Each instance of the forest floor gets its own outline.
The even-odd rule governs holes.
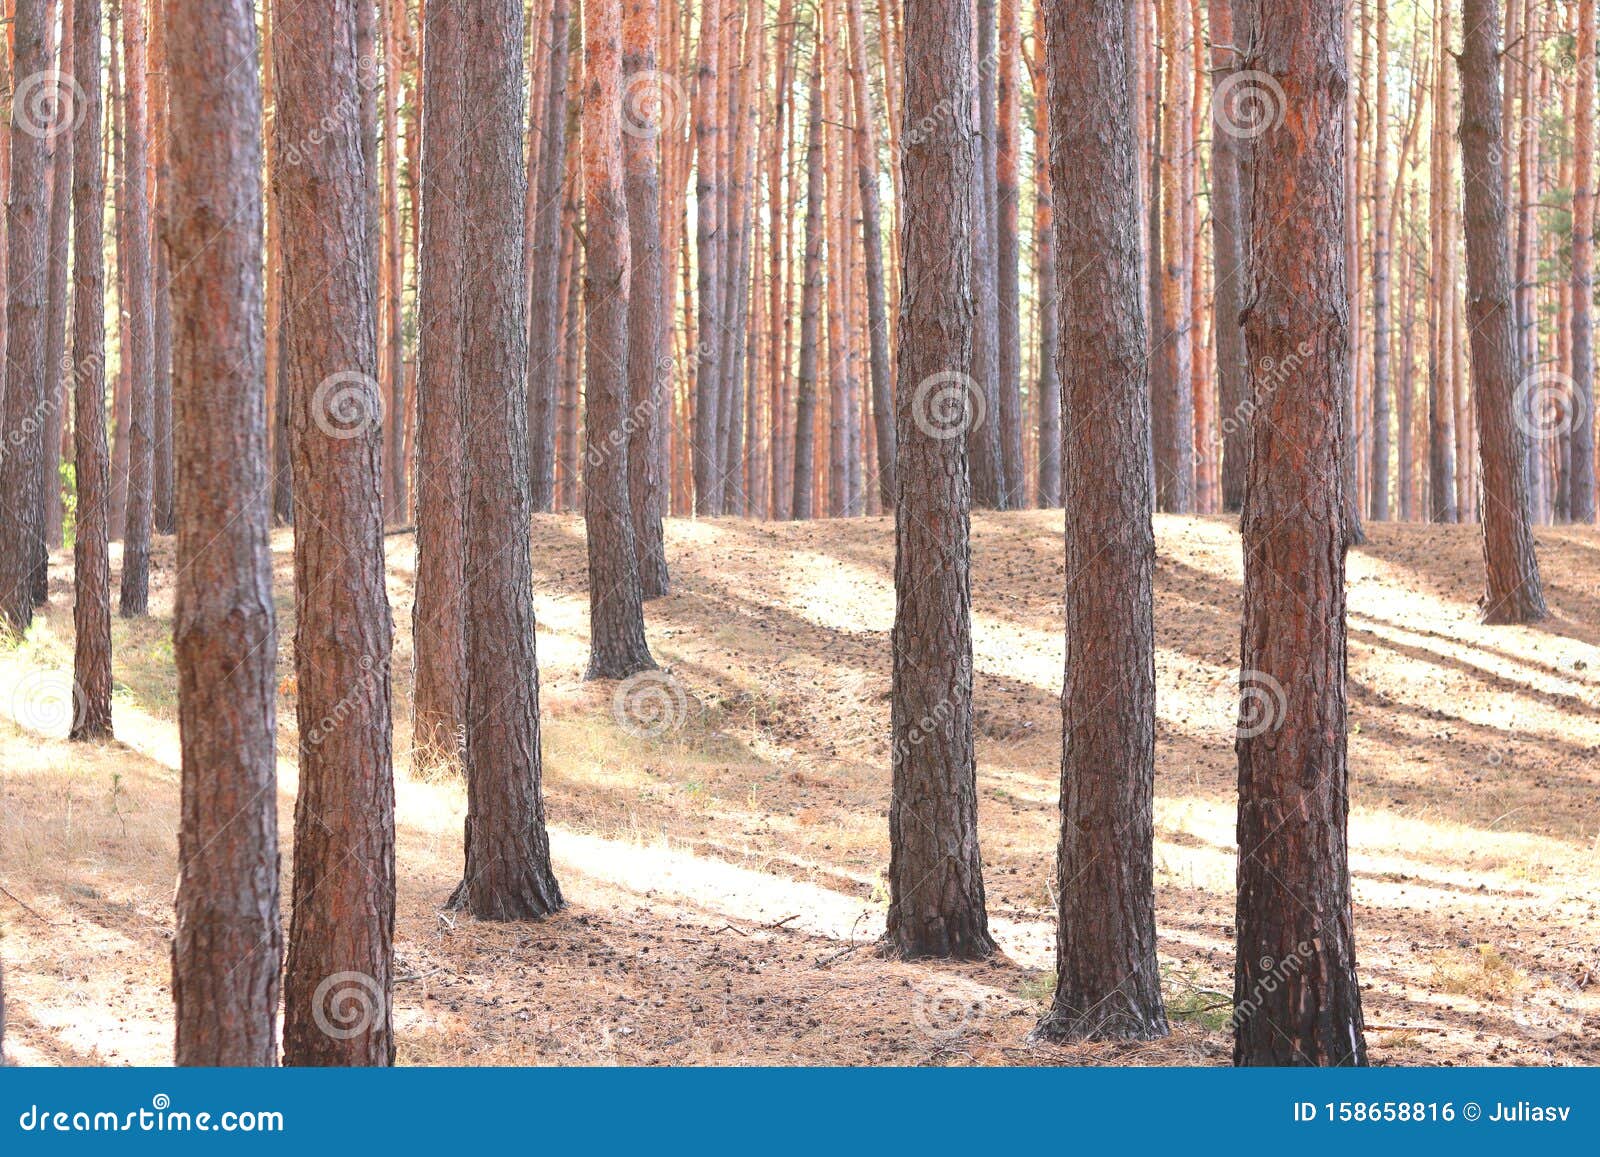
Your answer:
[[[389,593],[395,609],[399,895],[394,1016],[401,1064],[1226,1064],[1233,924],[1236,681],[1241,565],[1237,532],[1225,519],[1157,518],[1158,753],[1155,862],[1161,962],[1173,1036],[1157,1044],[1051,1047],[1027,1039],[1052,990],[1053,885],[1062,672],[1060,512],[976,517],[973,588],[981,833],[991,920],[1004,955],[979,965],[892,962],[872,951],[884,914],[893,529],[885,518],[789,524],[671,520],[667,530],[675,591],[646,610],[669,729],[657,736],[630,734],[613,685],[583,683],[587,621],[582,520],[539,517],[534,552],[548,808],[556,865],[570,907],[544,923],[496,926],[440,910],[460,872],[461,784],[413,770],[409,756],[412,536],[389,537]],[[1357,939],[1372,1057],[1380,1064],[1600,1064],[1600,533],[1547,527],[1537,533],[1552,619],[1528,629],[1478,625],[1479,540],[1476,528],[1379,525],[1349,559],[1352,863]],[[0,655],[0,923],[10,1058],[22,1064],[168,1064],[172,1058],[169,965],[178,806],[176,689],[171,642],[173,540],[156,542],[150,620],[115,623],[117,742],[92,749],[64,742],[71,667],[70,558],[54,559],[50,606],[26,643]],[[290,536],[278,531],[280,821],[287,902],[296,755]]]

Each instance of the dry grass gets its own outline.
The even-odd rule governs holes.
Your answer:
[[[1236,533],[1221,519],[1159,519],[1157,913],[1174,1036],[1156,1045],[1059,1048],[1029,1044],[1027,1035],[1049,995],[1061,673],[1059,514],[1015,513],[976,520],[974,591],[982,833],[992,920],[1006,956],[980,966],[902,965],[871,953],[884,903],[888,630],[893,614],[891,525],[880,519],[777,525],[717,520],[668,524],[676,592],[648,607],[651,646],[682,692],[679,726],[655,738],[629,734],[612,714],[613,686],[582,683],[587,612],[581,521],[539,518],[535,554],[547,784],[557,866],[572,907],[539,925],[490,926],[438,911],[458,873],[463,792],[454,780],[411,770],[409,748],[411,538],[390,538],[390,595],[397,614],[398,974],[395,1010],[402,1063],[1191,1064],[1226,1060],[1226,996],[1231,990],[1234,701],[1240,568]],[[1478,532],[1467,527],[1378,526],[1350,562],[1352,862],[1361,963],[1375,1060],[1386,1063],[1600,1063],[1596,886],[1600,881],[1600,534],[1563,528],[1538,534],[1554,619],[1531,629],[1477,625]],[[177,805],[175,685],[170,659],[171,541],[157,542],[150,621],[116,624],[118,743],[91,749],[64,743],[51,704],[71,668],[70,567],[56,560],[51,606],[24,647],[0,656],[0,958],[6,961],[10,1056],[21,1063],[165,1063],[171,1059],[167,980]],[[288,867],[296,743],[288,648],[280,655],[280,813]],[[289,536],[277,535],[280,637],[290,639]]]

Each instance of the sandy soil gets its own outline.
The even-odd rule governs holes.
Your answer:
[[[400,982],[394,1004],[401,1063],[1223,1064],[1231,978],[1235,713],[1240,565],[1237,536],[1225,520],[1159,518],[1157,902],[1172,1038],[1151,1045],[1057,1048],[1026,1039],[1049,996],[1062,650],[1060,514],[980,515],[974,529],[974,591],[982,837],[992,921],[1005,956],[979,966],[901,965],[871,951],[883,917],[893,527],[883,519],[774,525],[719,520],[668,524],[676,591],[648,608],[650,641],[668,676],[644,689],[582,683],[587,612],[581,520],[544,516],[534,532],[547,790],[558,870],[571,907],[543,924],[491,926],[439,910],[459,872],[462,788],[411,769],[407,724],[397,733]],[[1600,533],[1561,528],[1538,532],[1553,619],[1530,629],[1477,625],[1478,535],[1471,527],[1380,526],[1350,560],[1352,859],[1360,962],[1376,1063],[1600,1064]],[[158,542],[150,621],[117,625],[117,743],[89,750],[63,742],[71,657],[70,560],[56,559],[51,607],[26,645],[0,655],[0,953],[6,967],[9,1057],[20,1064],[168,1064],[171,1054],[167,977],[177,806],[175,691],[170,640],[172,543]],[[397,618],[396,718],[409,717],[411,537],[390,537],[390,591]],[[286,894],[294,779],[294,687],[285,646],[279,744]],[[277,536],[281,638],[290,639],[289,538]]]

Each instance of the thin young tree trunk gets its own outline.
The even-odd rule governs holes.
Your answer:
[[[1152,382],[1152,418],[1157,506],[1161,511],[1182,513],[1191,509],[1194,488],[1193,417],[1187,270],[1184,264],[1182,169],[1186,141],[1184,101],[1186,60],[1179,27],[1180,6],[1172,0],[1158,0],[1166,79],[1161,117],[1161,247],[1150,259],[1161,264],[1162,329],[1155,332],[1159,340],[1159,371]]]
[[[1593,282],[1595,79],[1595,0],[1577,0],[1576,76],[1574,104],[1574,170],[1572,212],[1572,313],[1571,330],[1573,397],[1565,400],[1570,418],[1570,516],[1573,522],[1592,523],[1596,518],[1594,417]]]
[[[848,0],[853,60],[852,79],[857,128],[856,137],[856,159],[861,200],[872,409],[877,441],[876,456],[879,495],[885,508],[891,507],[894,499],[895,437],[889,331],[877,165],[877,135],[868,74],[868,52],[865,36],[861,0]]]
[[[123,349],[130,368],[129,462],[127,511],[123,546],[119,612],[123,618],[143,616],[148,612],[149,556],[153,514],[154,437],[155,408],[151,312],[153,296],[148,189],[146,120],[147,66],[143,0],[121,0],[126,84],[124,191],[127,214],[126,246],[118,256],[126,265],[128,331]],[[14,337],[11,364],[18,364]]]
[[[1240,321],[1246,299],[1244,233],[1240,172],[1241,132],[1248,132],[1254,123],[1243,120],[1244,111],[1231,102],[1241,77],[1249,71],[1242,28],[1234,26],[1234,0],[1210,0],[1209,9],[1213,75],[1215,84],[1212,106],[1212,220],[1215,273],[1215,354],[1222,447],[1220,480],[1222,510],[1230,514],[1242,510],[1250,434],[1249,414],[1245,407],[1246,356],[1243,331]]]
[[[710,515],[721,514],[719,477],[721,466],[718,455],[721,311],[721,260],[718,221],[721,197],[719,167],[721,132],[718,92],[722,13],[720,0],[703,0],[695,113],[697,327],[700,338],[695,352],[696,366],[693,448],[695,514]]]
[[[383,85],[382,258],[384,264],[381,331],[384,341],[383,361],[389,378],[386,404],[385,495],[387,520],[392,524],[404,523],[408,514],[408,470],[404,435],[407,411],[403,319],[404,240],[402,230],[399,177],[399,111],[402,65],[399,46],[405,31],[403,0],[382,0]]]
[[[564,300],[559,288],[562,259],[563,179],[567,165],[567,91],[569,67],[569,0],[553,0],[550,18],[550,45],[546,79],[546,103],[542,120],[536,129],[543,134],[539,151],[538,186],[533,261],[527,383],[531,506],[536,513],[554,510],[557,410],[563,360],[560,322]]]
[[[1388,71],[1389,65],[1387,0],[1375,0],[1376,81],[1374,106],[1372,179],[1373,193],[1373,274],[1372,442],[1369,478],[1369,519],[1386,522],[1391,516],[1389,477],[1391,405],[1390,401],[1391,277],[1390,196],[1388,169]]]
[[[274,1065],[277,1061],[276,1027],[283,945],[279,912],[276,765],[276,634],[272,584],[264,361],[261,108],[254,6],[247,0],[167,0],[157,20],[182,31],[171,43],[166,78],[176,124],[170,177],[163,180],[171,213],[165,237],[173,258],[176,479],[179,512],[174,643],[179,680],[182,796],[173,970],[178,1065]]]
[[[1049,73],[1045,4],[1035,4],[1033,88],[1035,117],[1035,215],[1038,373],[1036,379],[1039,414],[1036,495],[1036,505],[1042,509],[1062,506],[1062,385],[1058,368],[1059,299],[1055,245],[1054,193],[1051,176]],[[1136,86],[1131,79],[1140,66],[1135,45],[1126,44],[1131,100],[1137,102]],[[1134,256],[1136,278],[1142,277],[1142,257],[1136,236]],[[1138,180],[1138,152],[1135,148],[1134,181]],[[1139,213],[1139,196],[1134,191],[1134,212]],[[1142,308],[1142,284],[1135,291]],[[1128,115],[1137,116],[1136,106]]]
[[[821,50],[815,45],[809,98],[806,170],[808,175],[800,342],[797,376],[792,488],[793,497],[789,507],[791,518],[798,520],[813,518],[813,498],[819,314],[821,296],[823,227],[822,218],[823,200]]]
[[[63,490],[60,472],[69,375],[64,364],[68,353],[66,343],[70,312],[68,270],[70,251],[69,229],[72,189],[73,121],[77,116],[78,103],[74,99],[70,116],[52,141],[48,254],[49,264],[43,423],[40,466],[43,530],[34,579],[35,602],[42,603],[48,598],[48,555],[63,544],[64,514]],[[58,66],[62,77],[72,77],[72,0],[62,0]]]
[[[1020,143],[1018,72],[1021,53],[1020,0],[998,0],[996,130],[994,135],[997,284],[998,366],[998,418],[1004,488],[1002,508],[1015,510],[1026,505],[1021,378],[1022,355],[1018,221],[1020,195],[1017,160]]]
[[[966,459],[981,387],[974,382],[975,217],[985,203],[979,166],[984,155],[966,95],[974,72],[972,10],[968,0],[906,0],[906,75],[903,123],[909,127],[901,156],[904,203],[902,253],[903,268],[897,398],[896,613],[892,636],[890,866],[885,950],[902,957],[983,958],[996,950],[988,926],[978,835],[972,696],[969,512],[971,492]]]
[[[976,97],[979,157],[973,180],[977,182],[977,198],[973,226],[973,275],[977,306],[972,375],[982,389],[982,409],[968,438],[972,504],[980,508],[1003,510],[1006,491],[1001,432],[1000,395],[1000,329],[998,295],[996,138],[998,130],[996,70],[997,0],[976,0],[976,56],[971,62],[972,74],[959,99]]]
[[[637,565],[633,505],[629,491],[629,299],[632,282],[628,212],[623,186],[621,107],[622,73],[620,0],[588,0],[585,30],[585,78],[583,146],[586,202],[585,287],[585,411],[588,452],[585,457],[584,502],[590,605],[590,654],[586,679],[622,679],[655,666],[645,639],[642,590]]]
[[[31,98],[22,86],[57,83],[49,71],[45,0],[16,0],[12,31],[12,75],[18,79],[10,143],[11,166],[7,208],[6,360],[0,427],[5,433],[5,452],[0,455],[0,523],[7,529],[0,536],[0,632],[24,633],[32,623],[39,555],[45,550],[40,470],[45,392],[48,215],[46,134],[62,127],[53,120],[41,121],[33,132],[23,120]]]
[[[156,0],[149,9],[149,100],[148,119],[149,201],[151,216],[151,357],[153,416],[152,526],[158,534],[176,534],[173,357],[173,316],[171,302],[171,270],[165,238],[169,216],[169,57],[166,21],[160,16],[161,4]],[[185,35],[186,26],[178,25],[178,35]]]
[[[1397,396],[1397,458],[1400,520],[1410,522],[1416,518],[1416,490],[1414,421],[1416,313],[1416,297],[1418,257],[1415,244],[1409,241],[1409,228],[1402,236],[1403,269],[1401,293],[1401,352]],[[1414,181],[1410,184],[1408,222],[1417,220],[1417,187]],[[1414,97],[1420,99],[1420,90]]]
[[[463,88],[465,12],[460,4],[447,1],[427,4],[423,11],[423,124],[417,324],[418,355],[417,502],[417,556],[413,632],[414,668],[413,723],[414,764],[419,767],[460,765],[464,754],[466,690],[465,622],[470,610],[465,598],[464,445],[464,324],[467,277],[465,255],[465,161],[461,132],[468,119]]]
[[[283,260],[288,334],[283,348],[295,479],[295,669],[299,726],[299,787],[296,801],[291,924],[284,985],[283,1060],[290,1065],[389,1065],[395,1057],[391,1014],[395,904],[394,795],[391,756],[391,629],[383,550],[381,388],[377,380],[375,265],[365,257],[373,233],[362,120],[357,0],[330,0],[314,8],[295,0],[275,0],[277,121],[283,144],[300,150],[299,164],[283,164],[275,177],[284,219]]]
[[[622,25],[625,98],[622,146],[632,269],[629,301],[627,365],[631,431],[628,448],[628,485],[632,502],[636,556],[643,598],[666,596],[670,585],[664,545],[663,517],[666,504],[662,449],[670,414],[670,358],[666,342],[668,321],[661,240],[661,185],[659,163],[663,130],[674,133],[681,103],[672,85],[657,68],[656,36],[659,19],[657,0],[625,0]]]
[[[1518,623],[1540,620],[1547,616],[1530,526],[1523,438],[1515,419],[1516,394],[1522,377],[1512,313],[1507,211],[1499,172],[1505,157],[1501,140],[1497,0],[1464,0],[1463,23],[1461,144],[1463,159],[1464,219],[1467,242],[1469,332],[1472,352],[1472,395],[1478,428],[1486,586],[1483,604],[1484,620],[1493,623]]]
[[[102,0],[75,0],[72,28],[73,72],[84,98],[74,135],[73,171],[73,307],[72,378],[74,390],[74,456],[77,497],[74,550],[74,683],[81,697],[70,735],[75,741],[108,738],[112,735],[112,669],[109,547],[110,466],[106,433],[105,378],[104,176],[102,166]]]
[[[1428,515],[1431,522],[1450,523],[1457,522],[1454,410],[1451,400],[1454,359],[1450,316],[1455,293],[1454,248],[1451,234],[1448,183],[1451,171],[1449,148],[1449,74],[1446,47],[1449,41],[1449,8],[1446,0],[1435,0],[1434,27],[1436,40],[1432,124],[1432,170],[1430,180],[1430,285],[1429,300],[1430,334],[1428,404]]]
[[[1038,1031],[1050,1039],[1155,1039],[1167,1034],[1157,957],[1153,881],[1153,810],[1155,759],[1155,691],[1150,413],[1141,278],[1137,159],[1128,29],[1119,0],[1090,0],[1048,8],[1048,101],[1053,111],[1052,184],[1073,211],[1059,217],[1061,340],[1059,350],[1064,383],[1065,591],[1065,667],[1058,887],[1057,981],[1052,1005]]]
[[[1243,520],[1244,600],[1240,686],[1237,941],[1234,1001],[1236,1065],[1362,1065],[1367,1061],[1352,926],[1347,834],[1345,559],[1348,537],[1343,469],[1350,330],[1345,279],[1346,150],[1349,73],[1341,0],[1296,0],[1261,7],[1255,43],[1261,69],[1282,85],[1284,119],[1255,139],[1250,257],[1255,295],[1245,319],[1252,396],[1257,402]]]
[[[468,794],[464,877],[450,903],[484,920],[519,920],[543,917],[564,904],[551,866],[541,787],[539,689],[532,590],[526,418],[523,394],[527,357],[522,234],[525,170],[521,136],[523,18],[521,0],[477,0],[464,26],[463,113],[457,134],[463,142],[466,191],[464,228],[466,267],[474,272],[465,290],[464,358],[468,478],[466,495],[467,683],[465,752]]]

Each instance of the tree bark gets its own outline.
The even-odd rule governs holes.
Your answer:
[[[1038,374],[1036,380],[1039,417],[1035,506],[1049,509],[1062,505],[1062,385],[1058,368],[1059,300],[1055,238],[1054,191],[1052,185],[1050,147],[1052,124],[1048,94],[1049,74],[1045,4],[1035,4],[1034,68],[1033,77],[1035,124],[1035,211],[1036,291],[1038,299]],[[1142,258],[1136,238],[1135,247],[1136,276],[1142,276]],[[1136,71],[1140,64],[1129,45],[1128,67]],[[1135,291],[1142,305],[1143,293],[1141,285]],[[1136,154],[1134,178],[1138,179]],[[1138,212],[1137,192],[1133,204]]]
[[[121,0],[125,74],[125,124],[124,193],[127,217],[126,245],[119,256],[126,264],[127,301],[124,310],[128,325],[124,354],[128,358],[130,395],[128,497],[123,543],[119,614],[124,618],[144,616],[148,610],[149,553],[153,522],[153,500],[155,413],[151,313],[153,296],[147,168],[146,103],[148,69],[142,0]]]
[[[522,387],[527,370],[522,231],[525,171],[521,135],[523,17],[521,0],[480,0],[467,16],[463,79],[465,122],[456,130],[464,141],[466,262],[473,275],[466,286],[464,355],[468,476],[466,524],[467,624],[466,768],[468,789],[464,878],[450,903],[486,920],[531,920],[558,910],[563,903],[551,864],[541,789],[539,690],[532,591],[526,419]]]
[[[632,501],[636,555],[642,594],[645,599],[666,596],[670,586],[664,543],[665,483],[662,451],[670,416],[670,360],[667,347],[668,319],[661,240],[661,186],[659,163],[662,130],[675,131],[680,99],[672,83],[657,67],[658,0],[625,0],[622,27],[626,106],[624,110],[623,162],[633,276],[630,284],[627,361],[629,409],[628,484]]]
[[[1231,106],[1226,95],[1212,97],[1212,221],[1215,274],[1215,354],[1222,447],[1220,482],[1222,510],[1230,514],[1242,510],[1251,427],[1245,389],[1247,374],[1244,334],[1240,321],[1246,299],[1243,209],[1241,203],[1240,141],[1230,127],[1240,123],[1241,111]],[[1230,77],[1249,71],[1242,28],[1234,26],[1234,0],[1210,0],[1209,7],[1213,75],[1219,89]]]
[[[1021,385],[1021,324],[1018,225],[1020,195],[1017,158],[1020,145],[1018,67],[1021,54],[1019,0],[998,0],[998,31],[996,71],[996,127],[994,137],[997,282],[998,364],[998,421],[1004,489],[1002,509],[1019,509],[1026,505],[1023,454],[1023,419]]]
[[[713,515],[721,513],[720,463],[718,453],[721,322],[721,240],[717,226],[721,195],[719,165],[721,130],[718,91],[722,14],[720,0],[705,0],[702,8],[695,120],[696,156],[696,243],[698,347],[695,351],[696,363],[694,419],[694,501],[696,514]]]
[[[414,640],[413,749],[419,766],[458,765],[463,757],[466,691],[465,623],[469,606],[464,597],[465,575],[463,365],[465,293],[468,279],[464,251],[465,173],[461,130],[467,119],[462,81],[465,51],[463,6],[450,2],[426,5],[423,17],[423,152],[420,179],[420,231],[417,321],[419,367],[416,489],[417,561],[413,629]]]
[[[1062,448],[1066,509],[1066,649],[1058,886],[1057,982],[1053,1002],[1038,1031],[1050,1039],[1153,1039],[1167,1035],[1156,946],[1153,882],[1155,695],[1150,411],[1140,263],[1137,151],[1129,77],[1133,65],[1122,4],[1118,0],[1095,0],[1048,9],[1048,98],[1052,111],[1052,186],[1074,210],[1058,219],[1058,244],[1064,260],[1059,285],[1066,436]]]
[[[1449,41],[1449,7],[1445,0],[1435,0],[1434,26],[1436,39],[1432,124],[1432,170],[1430,176],[1430,289],[1429,296],[1430,342],[1428,377],[1428,515],[1431,522],[1450,523],[1457,521],[1454,410],[1451,400],[1454,362],[1451,316],[1456,290],[1454,251],[1450,222],[1450,134],[1447,127],[1450,100],[1449,71],[1444,47]]]
[[[261,116],[255,12],[248,0],[167,0],[158,20],[183,31],[169,45],[167,79],[176,124],[167,197],[172,210],[164,239],[174,260],[176,479],[179,512],[174,643],[178,673],[182,776],[176,928],[172,952],[178,1065],[271,1065],[277,1063],[276,1021],[283,947],[279,914],[276,749],[276,638],[269,531],[264,356]]]
[[[83,94],[82,111],[74,131],[73,178],[73,309],[72,376],[74,387],[74,454],[77,495],[74,552],[74,682],[80,697],[70,738],[77,740],[108,739],[112,733],[112,669],[109,547],[110,466],[106,432],[105,382],[104,183],[102,164],[101,52],[103,31],[102,0],[75,0],[73,20],[74,75]]]
[[[1345,558],[1347,539],[1344,451],[1350,331],[1345,270],[1346,159],[1349,70],[1341,0],[1302,0],[1260,7],[1253,64],[1281,85],[1283,120],[1254,140],[1250,263],[1254,297],[1245,317],[1251,396],[1257,402],[1243,521],[1244,595],[1240,688],[1237,940],[1233,1021],[1236,1065],[1358,1065],[1367,1062],[1352,929],[1347,833]]]
[[[1513,413],[1523,373],[1517,351],[1511,300],[1508,221],[1500,169],[1504,162],[1499,75],[1498,0],[1464,0],[1463,25],[1461,139],[1468,282],[1467,308],[1472,358],[1472,395],[1478,428],[1486,591],[1482,604],[1486,623],[1520,623],[1547,617],[1529,520],[1524,440]]]
[[[173,365],[173,318],[171,304],[171,269],[165,239],[169,208],[169,57],[166,22],[158,16],[159,2],[150,8],[149,28],[148,149],[151,225],[151,357],[153,416],[152,526],[157,533],[167,535],[176,533]],[[179,25],[179,36],[186,31]]]
[[[1387,0],[1375,0],[1374,12],[1376,64],[1372,163],[1373,291],[1372,439],[1369,479],[1369,519],[1386,522],[1391,516],[1389,476],[1391,403],[1391,315],[1390,292],[1391,270],[1390,199],[1388,168],[1388,19]]]
[[[890,860],[886,950],[901,957],[982,958],[996,950],[988,929],[978,836],[976,776],[972,714],[968,441],[978,415],[973,361],[975,216],[983,208],[982,143],[976,136],[968,94],[974,68],[972,10],[967,0],[906,0],[906,74],[917,79],[904,92],[902,282],[897,409],[896,613],[892,636]]]
[[[977,99],[978,161],[974,175],[977,191],[972,254],[977,310],[973,338],[973,376],[982,388],[982,410],[968,435],[971,500],[978,508],[1004,510],[1005,486],[1000,407],[1000,329],[998,295],[996,138],[998,133],[997,84],[997,0],[976,0],[976,58],[971,61],[971,73],[958,99]]]
[[[394,799],[391,757],[391,620],[386,592],[383,541],[381,400],[376,361],[375,264],[367,259],[372,227],[362,120],[357,7],[367,0],[331,0],[315,8],[292,0],[275,0],[278,125],[283,146],[299,150],[299,163],[284,164],[276,176],[284,223],[285,309],[289,326],[284,351],[295,491],[295,667],[299,729],[299,789],[296,803],[291,925],[285,980],[284,1061],[293,1065],[388,1065],[394,1061],[391,1009],[395,889]]]
[[[49,553],[62,547],[64,524],[63,491],[60,470],[67,401],[66,342],[70,313],[68,272],[73,132],[70,118],[51,142],[50,210],[48,247],[49,263],[43,422],[40,467],[42,533],[34,578],[35,603],[47,601]],[[62,20],[58,64],[62,76],[72,76],[72,0],[61,0]],[[75,120],[78,104],[74,99],[70,116]]]
[[[810,84],[806,162],[807,190],[800,342],[797,371],[793,471],[793,496],[789,512],[795,521],[813,518],[813,503],[819,316],[822,282],[821,257],[823,238],[822,210],[823,200],[821,54],[819,46],[813,48],[814,60]]]
[[[538,186],[533,259],[527,381],[531,507],[536,512],[554,510],[557,412],[562,359],[561,317],[564,301],[560,288],[562,256],[563,180],[567,165],[567,91],[569,64],[569,0],[553,0],[550,18],[550,46],[546,80],[546,104],[543,120],[534,130],[543,134],[538,156]]]
[[[30,103],[44,96],[36,86],[56,83],[49,71],[45,0],[16,0],[12,25],[12,73],[17,82],[12,118],[6,240],[7,249],[6,350],[3,407],[0,411],[0,501],[6,533],[0,535],[0,630],[22,634],[32,623],[39,555],[45,550],[40,469],[44,425],[48,272],[47,136],[60,130],[59,112],[47,107],[44,116],[30,112]],[[33,80],[33,97],[22,87]]]
[[[1576,75],[1574,109],[1574,170],[1572,211],[1571,332],[1573,397],[1564,400],[1570,414],[1570,516],[1573,522],[1592,523],[1596,518],[1594,413],[1593,286],[1595,69],[1595,0],[1577,0]]]

